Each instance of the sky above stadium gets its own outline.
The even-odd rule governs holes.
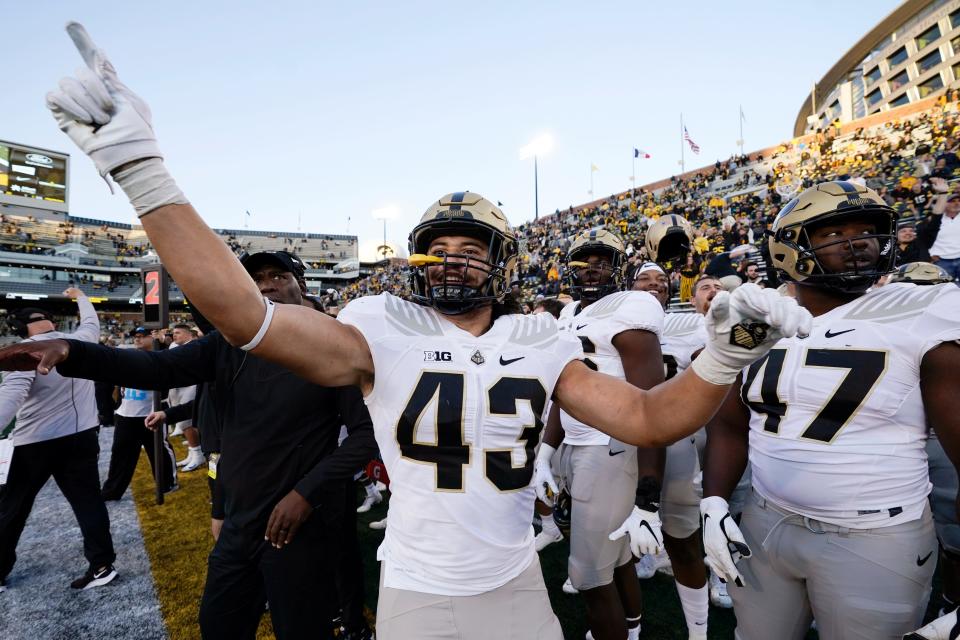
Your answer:
[[[471,190],[500,202],[514,225],[534,217],[534,160],[520,158],[520,148],[545,131],[554,138],[554,149],[539,159],[540,214],[578,204],[597,198],[630,188],[634,147],[652,155],[635,163],[638,186],[680,172],[680,115],[701,154],[685,149],[687,170],[726,158],[737,150],[740,105],[746,151],[789,140],[797,111],[814,83],[865,33],[900,3],[894,0],[691,2],[419,2],[377,3],[192,1],[168,0],[162,3],[81,3],[57,1],[6,3],[2,12],[7,52],[0,112],[0,139],[71,153],[70,210],[75,215],[132,223],[132,212],[123,195],[112,196],[89,162],[56,127],[43,103],[45,93],[82,63],[62,27],[69,20],[80,20],[116,65],[122,79],[152,106],[155,127],[167,163],[185,193],[212,227],[359,234],[361,246],[380,244],[384,228],[373,212],[389,208],[388,240],[405,245],[407,233],[433,199],[450,191]]]

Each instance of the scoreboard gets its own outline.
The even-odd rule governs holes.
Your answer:
[[[0,203],[60,212],[68,212],[68,185],[69,155],[0,140]]]

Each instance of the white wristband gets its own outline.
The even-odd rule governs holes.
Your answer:
[[[162,161],[158,158],[151,158],[146,160],[138,161],[126,168],[113,174],[114,179],[127,195],[138,217],[142,217],[160,207],[173,204],[188,204],[189,202],[165,168]]]
[[[250,351],[258,346],[267,332],[271,324],[275,309],[274,303],[264,296],[264,300],[266,307],[266,313],[260,328],[254,337],[246,344],[240,347],[243,351]]]

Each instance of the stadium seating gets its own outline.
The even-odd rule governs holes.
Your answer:
[[[667,212],[681,214],[695,225],[697,240],[696,271],[702,270],[712,254],[747,242],[759,248],[748,257],[762,268],[766,267],[759,249],[764,232],[782,205],[797,192],[819,181],[833,179],[856,179],[879,191],[904,218],[922,215],[911,201],[908,184],[934,176],[951,179],[960,173],[960,163],[940,162],[944,156],[949,160],[960,147],[960,137],[953,133],[958,122],[956,96],[929,101],[924,109],[902,108],[798,138],[745,156],[733,156],[724,161],[627,192],[555,213],[517,227],[521,248],[520,281],[526,301],[537,295],[557,295],[563,258],[573,237],[582,229],[601,226],[621,234],[633,261],[644,258],[643,244],[646,224]],[[391,265],[342,288],[342,300],[388,290],[403,295],[406,291],[406,268]],[[687,310],[685,296],[675,296],[671,306],[676,310]],[[673,281],[678,285],[682,265],[671,265]]]

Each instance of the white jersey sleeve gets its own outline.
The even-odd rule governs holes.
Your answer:
[[[750,410],[750,460],[755,490],[771,501],[808,517],[852,528],[872,528],[892,526],[921,517],[930,487],[926,453],[927,423],[920,385],[920,366],[924,353],[942,342],[960,339],[960,290],[953,284],[927,286],[898,283],[881,287],[814,319],[810,337],[781,339],[766,357],[747,368],[740,396]]]
[[[938,287],[939,291],[934,304],[931,304],[917,320],[912,330],[916,335],[922,338],[917,355],[921,358],[926,352],[942,343],[960,340],[960,287],[952,284],[943,284]]]
[[[374,389],[364,398],[370,411],[380,451],[391,478],[390,525],[377,556],[384,562],[384,585],[394,588],[452,596],[476,595],[500,587],[528,567],[535,556],[531,522],[535,494],[531,485],[534,455],[546,417],[547,403],[566,364],[583,356],[578,339],[558,334],[556,321],[550,314],[501,316],[480,337],[468,333],[431,308],[385,294],[351,301],[337,319],[360,330],[371,350],[375,371]]]
[[[707,339],[704,316],[698,313],[668,313],[665,317],[663,334],[661,340],[661,350],[663,355],[665,367],[665,378],[670,379],[690,366],[694,354],[705,346]]]
[[[581,342],[586,363],[589,367],[622,380],[626,379],[620,355],[613,343],[615,337],[624,331],[637,330],[649,331],[659,337],[663,334],[664,312],[656,298],[647,292],[628,291],[611,294],[589,305],[581,311],[579,303],[567,305],[561,314],[559,322],[561,331],[576,337]],[[573,445],[607,445],[611,437],[583,423],[561,410],[560,415],[564,432],[564,442]]]

